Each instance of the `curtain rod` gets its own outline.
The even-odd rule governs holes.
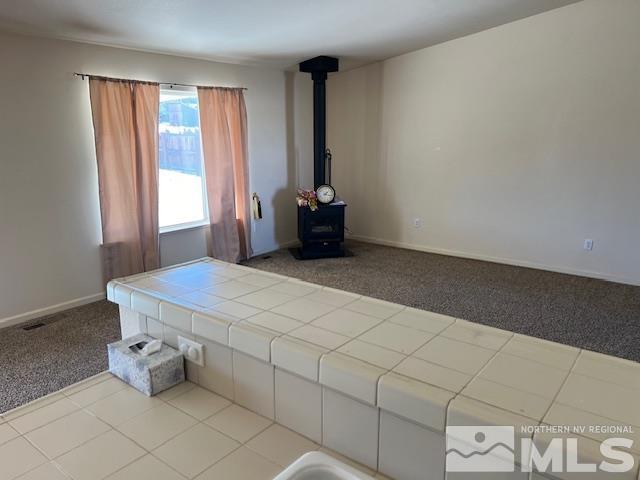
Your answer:
[[[215,88],[227,89],[236,90],[249,90],[245,87],[232,87],[212,86],[191,84],[187,84],[172,82],[158,82],[142,81],[130,79],[117,78],[95,75],[84,73],[74,72],[74,76],[79,77],[83,80],[90,77],[94,77],[103,79],[107,80],[120,81],[130,81],[144,83],[157,83],[161,85],[178,86],[186,87]]]

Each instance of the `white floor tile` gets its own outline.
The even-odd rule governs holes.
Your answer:
[[[119,425],[143,412],[148,410],[161,404],[161,400],[154,397],[149,397],[131,388],[127,388],[101,400],[87,407],[87,410],[91,412],[105,422],[113,426]]]
[[[64,398],[64,395],[60,393],[54,393],[28,403],[27,404],[8,411],[2,414],[2,419],[4,422],[8,422],[22,416],[35,411],[43,407],[54,403]]]
[[[0,445],[1,445],[19,436],[18,432],[14,429],[8,424],[0,424]]]
[[[152,452],[155,456],[180,473],[189,478],[193,478],[227,455],[241,445],[237,442],[206,425],[200,423],[179,435]]]
[[[70,480],[70,478],[60,470],[57,466],[50,462],[42,465],[39,467],[17,478],[16,480]]]
[[[283,467],[287,466],[303,454],[309,451],[317,450],[319,446],[298,434],[279,425],[275,424],[266,430],[247,443],[246,446],[259,454]]]
[[[101,373],[88,378],[77,383],[69,386],[61,390],[60,393],[69,396],[80,391],[92,386],[110,379],[114,378],[112,374],[107,371]]]
[[[40,408],[8,422],[16,430],[22,434],[26,433],[78,410],[78,406],[63,396],[60,400]]]
[[[39,466],[47,461],[46,457],[22,437],[11,440],[0,447],[0,480],[10,480]]]
[[[100,480],[135,460],[145,454],[144,450],[139,447],[133,442],[118,432],[112,430],[59,457],[56,461],[66,473],[75,479],[82,480]]]
[[[160,400],[167,401],[178,396],[183,394],[196,387],[197,385],[189,381],[185,381],[171,388],[164,391],[157,395]]]
[[[268,460],[245,447],[241,447],[220,461],[215,464],[197,477],[197,480],[271,480],[280,473],[283,468]]]
[[[113,377],[109,379],[70,395],[68,397],[71,401],[82,407],[92,404],[99,400],[126,388],[130,388],[123,382],[117,378],[112,376]]]
[[[133,440],[147,450],[152,450],[196,424],[197,420],[171,405],[163,404],[149,410],[119,426],[118,430],[125,435]]]
[[[43,452],[51,459],[53,459],[65,453],[110,430],[110,426],[100,420],[94,416],[82,410],[80,410],[52,422],[25,435],[28,440]]]
[[[185,477],[179,474],[153,456],[151,455],[146,455],[106,478],[109,480],[184,480]]]
[[[191,416],[199,420],[203,420],[231,404],[229,400],[200,387],[196,387],[181,395],[168,400],[168,403],[181,410]]]
[[[273,423],[271,420],[257,414],[237,405],[233,404],[210,417],[204,422],[212,427],[239,442],[244,443],[264,430]]]

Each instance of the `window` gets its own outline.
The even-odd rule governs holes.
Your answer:
[[[159,225],[162,232],[202,225],[209,223],[205,184],[197,92],[194,88],[172,87],[161,87],[160,96],[159,117]]]

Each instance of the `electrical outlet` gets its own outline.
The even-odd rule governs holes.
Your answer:
[[[593,243],[594,243],[592,239],[585,239],[584,242],[583,246],[584,250],[589,251],[591,251],[593,248]]]
[[[414,228],[418,229],[421,228],[422,224],[421,219],[419,218],[414,218],[413,223]]]
[[[178,346],[180,351],[183,355],[186,360],[196,364],[200,366],[204,367],[204,358],[203,345],[193,341],[185,338],[181,336],[178,336]]]

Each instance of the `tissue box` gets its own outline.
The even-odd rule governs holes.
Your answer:
[[[109,371],[139,391],[149,396],[157,394],[185,380],[184,361],[182,353],[163,343],[161,350],[148,356],[142,356],[139,352],[142,345],[155,339],[145,334],[139,334],[108,345]]]

